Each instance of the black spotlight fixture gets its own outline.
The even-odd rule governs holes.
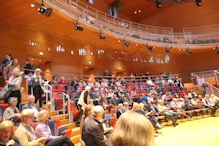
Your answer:
[[[126,40],[124,37],[123,44],[124,46],[129,47],[130,44],[130,40]]]
[[[171,48],[172,50],[172,46],[166,46],[165,51],[166,52],[168,53],[168,51],[169,53]]]
[[[43,3],[43,0],[42,0],[42,4],[41,4],[39,9],[38,10],[39,13],[43,14],[48,17],[50,16],[52,12],[52,8],[46,8]]]
[[[98,38],[102,40],[104,40],[106,38],[105,35],[102,34],[102,30],[101,29],[98,37]]]
[[[192,52],[192,50],[188,49],[187,48],[186,52],[189,56]]]
[[[219,54],[219,49],[217,45],[214,49],[217,54]]]
[[[84,28],[83,27],[79,25],[78,20],[76,20],[75,29],[75,30],[82,31],[83,31]]]
[[[163,0],[156,0],[156,4],[157,8],[161,8],[162,6],[161,2],[162,3],[161,1]]]
[[[153,46],[149,46],[147,42],[146,48],[147,50],[152,51],[154,47]]]
[[[202,0],[196,0],[196,4],[197,6],[201,6],[202,4]]]

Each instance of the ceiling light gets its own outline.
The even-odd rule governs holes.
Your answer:
[[[30,5],[33,9],[35,6],[35,4],[30,4]]]
[[[42,61],[40,60],[39,60],[40,62]]]
[[[154,47],[153,46],[149,46],[147,42],[146,48],[147,50],[152,51]]]
[[[79,25],[78,20],[76,20],[75,30],[82,31],[83,31],[84,28],[83,27]]]
[[[142,10],[138,10],[139,14],[141,11]]]
[[[134,14],[137,14],[137,11],[134,11]]]
[[[127,47],[129,47],[130,43],[130,40],[125,40],[124,38],[123,43],[123,45]]]
[[[90,64],[91,64],[91,61],[87,62]]]
[[[30,59],[33,60],[33,59],[34,58]]]
[[[40,55],[43,55],[43,52],[39,52]]]

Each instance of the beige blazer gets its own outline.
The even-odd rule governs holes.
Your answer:
[[[39,144],[36,140],[32,141],[31,136],[22,123],[21,123],[15,132],[15,135],[18,139],[20,143],[20,146],[38,146]],[[31,128],[32,132],[35,133],[33,128]]]

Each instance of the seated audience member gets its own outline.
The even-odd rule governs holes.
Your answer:
[[[34,116],[34,111],[31,109],[26,109],[22,111],[21,116],[21,122],[19,126],[15,132],[15,136],[17,137],[19,141],[21,146],[38,146],[39,144],[44,142],[48,140],[48,138],[46,137],[37,138],[37,136],[34,130],[31,126],[32,122],[33,124]]]
[[[76,89],[77,91],[79,84],[76,77],[75,76],[72,82],[71,81],[71,85],[75,91]]]
[[[142,115],[132,111],[129,111],[120,116],[120,117],[116,124],[116,126],[113,132],[110,137],[110,141],[112,146],[153,146],[154,144],[154,138],[153,129],[151,123],[143,116]]]
[[[210,108],[211,110],[211,115],[216,116],[216,113],[215,115],[217,108],[216,106],[212,106],[212,105],[209,99],[209,95],[207,93],[203,99],[202,97],[203,106],[204,104],[205,108]]]
[[[64,77],[62,76],[60,81],[59,84],[66,86],[67,84],[67,83]]]
[[[108,103],[107,102],[105,95],[102,91],[100,95],[100,96],[97,101],[98,101],[98,105],[101,105],[104,109],[106,107]]]
[[[118,107],[116,115],[116,116],[118,120],[120,116],[125,112],[123,108],[123,104],[119,103],[121,104],[118,104]]]
[[[74,98],[79,99],[79,98],[81,94],[81,89],[79,87],[74,95]]]
[[[38,113],[40,110],[40,109],[38,105],[34,103],[35,101],[35,97],[33,95],[29,95],[28,98],[28,104],[23,105],[22,110],[22,111],[26,109],[32,109],[34,112],[34,117],[37,117]]]
[[[48,146],[55,146],[53,145],[62,146],[74,146],[74,145],[71,141],[67,136],[52,136],[50,127],[48,126],[47,122],[49,118],[49,114],[47,110],[43,110],[39,112],[37,116],[37,121],[39,122],[35,130],[36,134],[40,137],[45,137],[49,139],[45,142],[45,145]]]
[[[89,79],[87,85],[91,87],[93,90],[94,86],[94,85],[92,81],[90,80],[92,79]]]
[[[219,101],[219,98],[213,94],[212,93],[209,99],[209,100],[211,104],[211,106],[217,107],[218,109],[219,103],[218,105]]]
[[[147,85],[153,86],[154,85],[152,79],[151,81],[151,77],[148,77],[147,82],[146,80]]]
[[[130,94],[128,93],[126,93],[125,102],[126,102],[130,105],[132,105],[133,102],[131,98],[130,99]]]
[[[15,97],[10,97],[8,101],[10,106],[7,108],[5,110],[3,114],[3,119],[5,120],[9,120],[11,121],[15,124],[19,124],[20,120],[20,112],[16,106],[17,104],[17,98]]]
[[[100,95],[98,89],[99,88],[95,88],[93,93],[91,95],[93,100],[94,99],[98,99]]]
[[[125,112],[129,110],[129,103],[128,102],[124,102],[124,109],[123,107],[124,111]]]
[[[89,117],[85,123],[83,124],[82,131],[82,139],[85,143],[88,146],[109,146],[108,141],[104,136],[104,130],[102,124],[102,119],[104,111],[103,107],[98,105],[93,108],[93,113],[92,111],[93,117]]]
[[[52,84],[54,84],[57,89],[59,83],[58,82],[58,77],[57,76],[53,76],[51,83]]]
[[[148,99],[147,96],[145,96],[144,92],[140,98],[140,102],[144,102],[148,103]]]
[[[15,137],[14,136],[14,126],[12,122],[10,121],[6,121],[8,120],[1,122],[0,125],[0,146],[20,146],[20,144],[17,138]]]
[[[114,92],[113,97],[111,100],[111,104],[114,104],[112,105],[116,106],[120,103],[117,99],[116,92],[115,94]]]
[[[163,100],[159,100],[158,102],[158,106],[157,107],[160,114],[165,116],[166,117],[170,118],[172,120],[174,128],[176,126],[176,122],[178,118],[178,113],[173,111],[173,110],[168,109],[164,104],[164,101]]]
[[[134,87],[131,92],[131,98],[134,98],[135,95],[137,95],[136,89]]]

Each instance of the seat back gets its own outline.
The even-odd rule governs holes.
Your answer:
[[[80,112],[82,111],[78,111],[76,106],[72,100],[70,103],[69,101],[70,107],[71,112],[72,111],[73,116],[73,120],[76,121],[79,119],[80,115]]]
[[[9,107],[9,104],[0,104],[0,117],[4,116],[3,115],[4,110],[8,107]]]
[[[34,123],[33,124],[33,129],[35,130],[37,126],[37,125],[40,123],[36,122]]]
[[[114,117],[113,116],[110,120],[111,125],[114,129],[115,128],[116,122],[116,118]]]
[[[68,129],[63,131],[62,130],[61,135],[66,136],[70,138],[71,137],[72,129]]]

